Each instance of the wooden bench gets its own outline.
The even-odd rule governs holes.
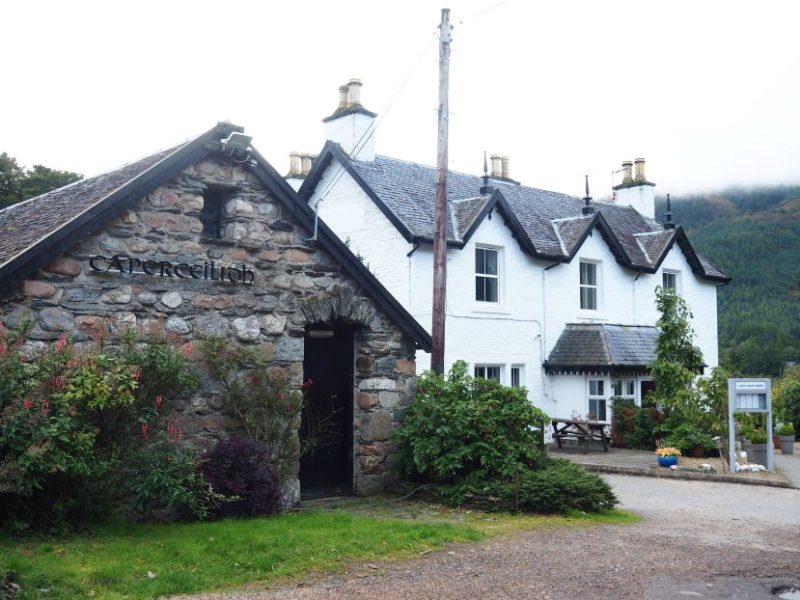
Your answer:
[[[605,428],[608,424],[597,421],[589,421],[570,419],[552,419],[553,437],[557,444],[558,448],[563,448],[562,439],[575,439],[580,443],[585,441],[588,447],[592,440],[601,441],[603,448],[607,453],[612,437],[606,433]]]

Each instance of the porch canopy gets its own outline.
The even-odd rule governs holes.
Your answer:
[[[581,374],[605,374],[621,376],[649,375],[649,365],[654,359],[659,332],[654,326],[643,326],[600,324],[567,324],[544,365],[546,373],[552,375]]]

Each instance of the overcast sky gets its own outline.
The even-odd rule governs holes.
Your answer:
[[[364,107],[381,114],[375,142],[377,153],[435,165],[438,50],[437,27],[442,6],[452,9],[450,164],[452,169],[480,174],[483,150],[510,156],[512,176],[529,185],[582,196],[584,172],[589,174],[594,197],[608,195],[612,174],[623,160],[646,157],[648,178],[657,183],[657,193],[679,194],[734,185],[800,183],[800,1],[674,0],[670,2],[483,0],[454,0],[442,5],[428,0],[251,1],[147,0],[113,2],[6,0],[0,9],[3,84],[0,99],[0,148],[26,166],[37,164],[94,175],[195,136],[225,119],[244,126],[256,146],[280,173],[287,172],[289,151],[317,152],[323,144],[321,119],[336,109],[339,85],[354,77],[362,79]]]

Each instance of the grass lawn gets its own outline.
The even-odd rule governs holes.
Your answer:
[[[20,541],[0,536],[0,573],[7,570],[15,571],[23,591],[20,599],[117,598],[141,599],[238,587],[248,583],[268,583],[277,579],[324,571],[341,570],[354,561],[372,561],[403,558],[426,553],[452,541],[476,541],[485,537],[548,525],[572,526],[599,522],[624,523],[638,519],[621,511],[611,511],[605,515],[561,517],[532,517],[455,511],[434,507],[424,509],[427,513],[394,515],[388,510],[380,514],[362,514],[370,505],[357,503],[344,510],[308,512],[282,515],[274,518],[183,524],[149,525],[124,525],[102,528],[91,535]],[[403,504],[407,507],[426,506],[421,503]]]

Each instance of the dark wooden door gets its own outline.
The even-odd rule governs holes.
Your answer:
[[[301,459],[300,468],[301,497],[307,498],[351,494],[353,473],[353,440],[352,435],[354,391],[354,335],[351,328],[335,328],[330,330],[308,330],[305,339],[304,380],[307,387],[307,401],[303,411],[300,431],[301,439],[312,447]]]

